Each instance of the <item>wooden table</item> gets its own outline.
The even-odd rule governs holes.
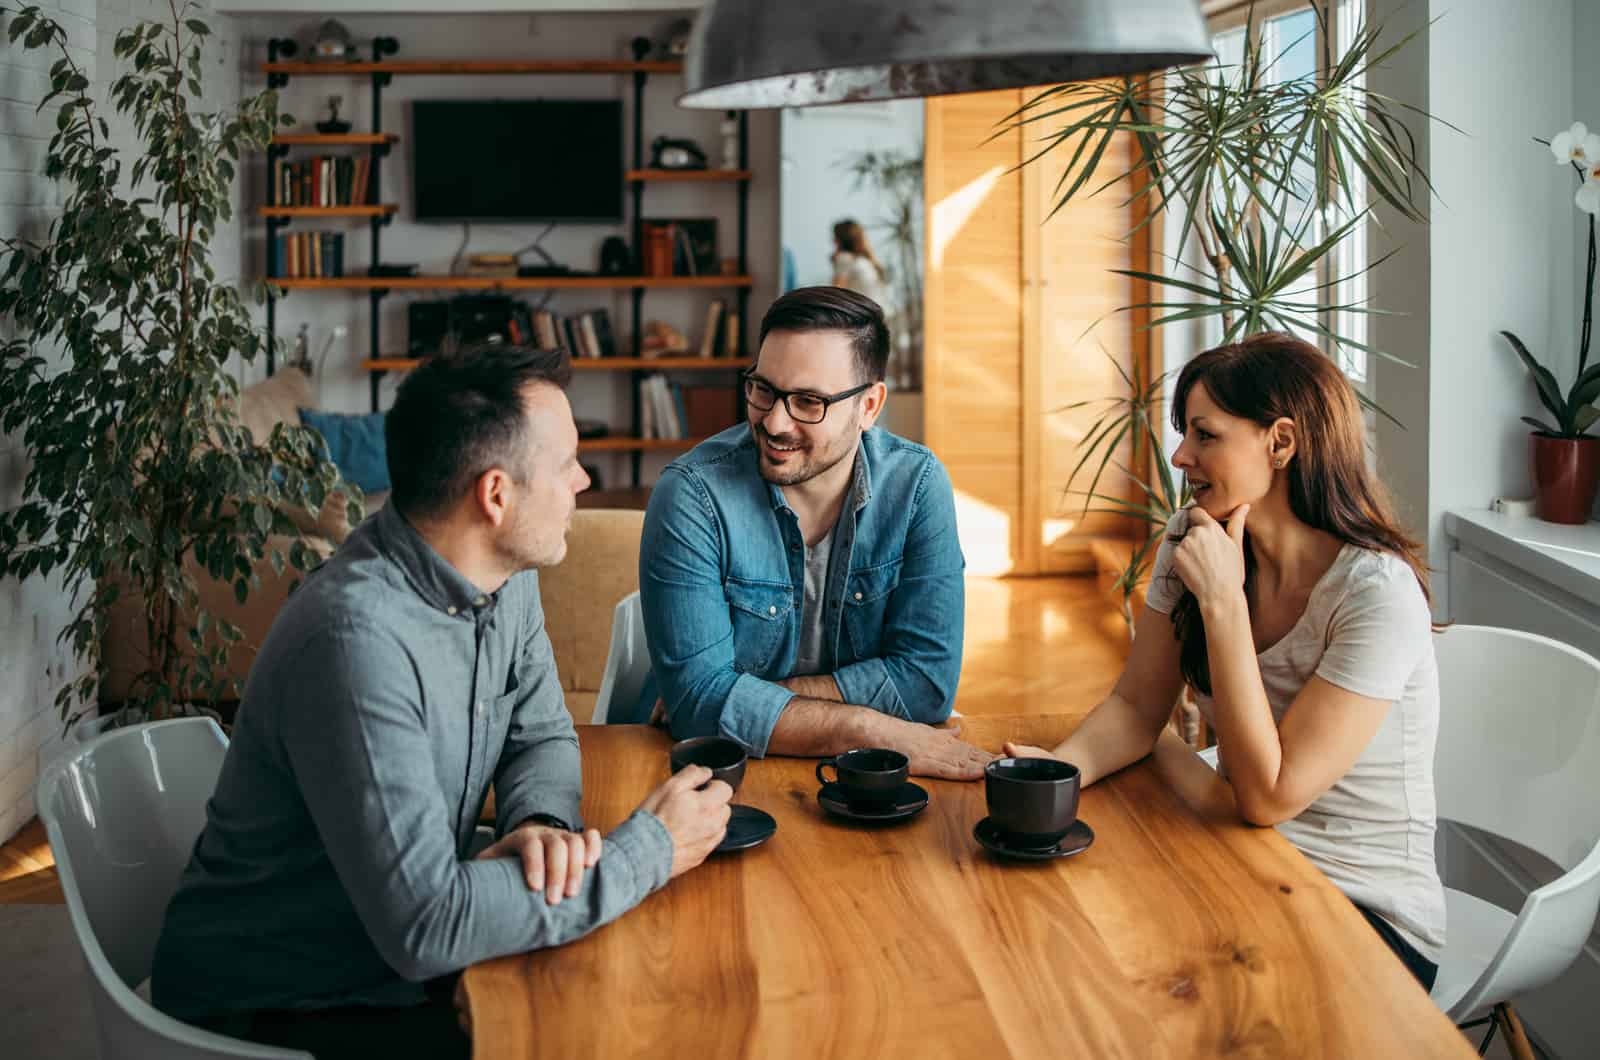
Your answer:
[[[736,801],[763,808],[779,822],[775,837],[752,851],[714,857],[577,944],[474,965],[465,975],[478,1060],[542,1057],[978,1057],[1471,1057],[1474,1052],[1344,897],[1274,831],[1200,819],[1145,764],[1085,791],[1080,810],[1098,838],[1082,855],[1045,863],[999,863],[975,843],[971,828],[985,813],[983,784],[919,781],[932,794],[928,810],[900,826],[867,830],[826,818],[816,803],[812,760],[752,760]],[[667,773],[667,736],[645,726],[580,726],[588,822],[604,830],[618,824]],[[1071,731],[1077,716],[963,718],[965,738],[994,751],[1010,737],[1049,745]]]

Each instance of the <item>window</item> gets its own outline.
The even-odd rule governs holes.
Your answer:
[[[1366,225],[1357,226],[1341,244],[1295,292],[1307,301],[1320,304],[1321,325],[1364,346],[1368,334],[1366,314],[1335,307],[1365,304],[1368,294],[1366,267],[1368,250]],[[1260,4],[1256,10],[1270,12],[1265,18],[1258,15],[1265,62],[1270,78],[1277,84],[1299,78],[1326,77],[1319,23],[1310,4]],[[1215,33],[1212,43],[1225,76],[1242,61],[1245,38],[1244,10],[1239,9],[1217,16],[1212,25],[1229,26]],[[1325,0],[1331,8],[1329,21],[1337,54],[1349,47],[1361,25],[1365,6],[1358,0]],[[1363,210],[1368,202],[1364,185],[1353,189],[1351,206],[1340,205],[1330,210],[1328,216],[1312,218],[1307,237],[1316,240]],[[1367,353],[1344,346],[1336,351],[1346,375],[1359,387],[1368,381]],[[1296,163],[1307,191],[1306,210],[1314,209],[1311,183],[1316,174],[1309,158]],[[1331,345],[1314,333],[1302,336],[1326,348]],[[1219,325],[1211,339],[1220,340],[1221,330]]]

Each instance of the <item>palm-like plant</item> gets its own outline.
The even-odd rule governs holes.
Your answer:
[[[1098,510],[1127,516],[1144,525],[1144,537],[1136,543],[1127,565],[1115,580],[1123,616],[1131,630],[1135,617],[1131,606],[1134,593],[1147,577],[1167,522],[1192,496],[1187,482],[1177,479],[1162,454],[1161,429],[1166,372],[1150,379],[1139,359],[1135,357],[1131,373],[1107,353],[1127,387],[1126,395],[1079,401],[1063,406],[1058,412],[1098,407],[1102,411],[1079,445],[1079,459],[1069,478],[1069,483],[1093,462],[1094,472],[1089,487],[1081,492],[1087,509],[1098,503]],[[1134,486],[1135,499],[1100,492],[1101,481],[1108,468],[1114,468]],[[1116,455],[1125,441],[1128,446],[1128,463],[1121,462]]]
[[[1372,212],[1363,188],[1409,221],[1425,219],[1417,199],[1432,189],[1419,163],[1418,145],[1399,112],[1420,110],[1365,88],[1366,75],[1410,42],[1415,33],[1379,51],[1380,28],[1360,26],[1347,50],[1337,53],[1327,12],[1314,4],[1326,75],[1277,79],[1260,35],[1246,33],[1242,61],[1232,68],[1214,64],[1170,71],[1166,75],[1069,84],[1046,89],[1017,112],[1013,123],[1026,127],[1059,122],[1028,163],[1068,145],[1073,153],[1059,182],[1056,211],[1081,194],[1095,194],[1128,179],[1134,188],[1129,201],[1146,200],[1144,225],[1178,207],[1180,247],[1194,240],[1199,260],[1172,260],[1170,271],[1117,270],[1168,293],[1135,308],[1154,310],[1151,327],[1187,320],[1217,318],[1225,341],[1259,330],[1275,328],[1319,336],[1335,347],[1386,355],[1327,323],[1328,312],[1379,313],[1363,303],[1327,304],[1319,295],[1333,284],[1318,271]],[[1100,166],[1114,137],[1130,134],[1138,144],[1132,167],[1106,176]],[[1199,299],[1176,299],[1176,291]]]
[[[1165,270],[1114,270],[1150,285],[1151,299],[1125,308],[1148,312],[1151,328],[1189,321],[1217,321],[1224,343],[1260,330],[1278,329],[1318,338],[1330,351],[1358,351],[1408,363],[1368,344],[1348,322],[1381,311],[1360,300],[1336,301],[1335,255],[1383,202],[1411,222],[1425,219],[1420,203],[1432,189],[1419,161],[1417,141],[1401,119],[1405,111],[1428,118],[1424,112],[1366,88],[1366,78],[1416,36],[1380,48],[1382,28],[1359,25],[1346,49],[1338,50],[1326,5],[1314,4],[1323,76],[1279,76],[1252,10],[1238,65],[1207,64],[1153,76],[1068,84],[1046,89],[1011,116],[1008,127],[1049,128],[1027,165],[1061,149],[1072,150],[1056,191],[1056,212],[1078,196],[1093,195],[1126,181],[1132,189],[1125,204],[1143,203],[1141,228],[1168,214],[1178,222],[1178,256],[1164,259]],[[1128,375],[1129,396],[1103,399],[1108,411],[1085,438],[1073,477],[1093,466],[1093,484],[1083,494],[1086,508],[1132,516],[1149,524],[1149,532],[1120,577],[1128,619],[1127,598],[1148,570],[1167,516],[1186,499],[1162,459],[1158,407],[1164,378],[1147,379]],[[1101,477],[1112,467],[1131,481],[1135,502],[1101,493]],[[1113,140],[1130,135],[1137,146],[1130,167],[1103,165]],[[1133,442],[1129,465],[1116,459],[1124,438]],[[1381,265],[1387,254],[1345,278]]]

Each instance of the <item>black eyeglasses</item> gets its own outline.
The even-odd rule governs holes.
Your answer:
[[[832,404],[854,396],[870,388],[874,384],[870,382],[830,395],[822,395],[807,391],[788,391],[777,388],[747,371],[742,377],[745,400],[753,407],[763,412],[771,410],[778,400],[782,400],[790,417],[800,423],[813,424],[822,422]]]

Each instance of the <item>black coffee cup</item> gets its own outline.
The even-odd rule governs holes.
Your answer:
[[[689,765],[701,765],[711,770],[713,780],[721,780],[737,792],[743,777],[747,762],[747,754],[740,745],[729,739],[718,736],[705,736],[679,741],[673,745],[669,755],[672,773],[677,772]]]
[[[1010,842],[1019,847],[1046,848],[1055,846],[1076,821],[1080,790],[1080,773],[1076,766],[1052,758],[1002,758],[990,762],[985,769],[986,799],[990,818]]]
[[[906,755],[894,750],[878,748],[862,748],[848,751],[818,763],[815,771],[818,780],[825,784],[830,782],[823,772],[825,767],[832,765],[837,776],[834,781],[842,790],[847,802],[865,807],[892,803],[909,776],[909,761]]]

